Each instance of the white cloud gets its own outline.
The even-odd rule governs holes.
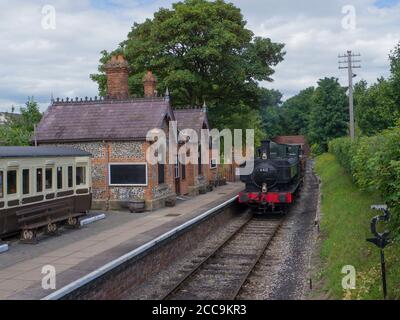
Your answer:
[[[160,7],[169,7],[172,0],[140,1],[103,0],[99,1],[76,1],[58,0],[48,1],[56,8],[57,30],[43,30],[41,25],[43,1],[2,1],[0,4],[0,110],[9,109],[11,105],[22,105],[28,96],[34,95],[44,109],[48,105],[51,94],[62,97],[89,96],[97,95],[97,86],[89,79],[89,75],[96,72],[101,49],[113,50],[125,38],[134,21],[140,22],[149,17]],[[357,20],[356,30],[345,30],[340,26],[343,15],[341,11],[343,6],[349,4],[347,0],[325,1],[316,0],[302,1],[282,0],[278,2],[270,0],[237,0],[233,3],[241,8],[249,27],[256,35],[270,37],[273,41],[285,43],[287,54],[284,61],[277,67],[273,83],[264,83],[267,87],[281,90],[287,98],[307,86],[314,85],[318,79],[327,76],[339,76],[341,83],[346,84],[346,73],[337,69],[337,55],[349,49],[362,54],[362,69],[357,71],[358,79],[363,78],[371,82],[381,75],[388,76],[388,53],[400,39],[400,5],[378,9],[372,0],[354,0],[349,3],[355,7]]]

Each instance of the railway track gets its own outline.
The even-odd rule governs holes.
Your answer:
[[[283,217],[265,218],[253,217],[248,220],[235,232],[210,254],[202,257],[188,272],[183,278],[162,297],[165,300],[179,300],[183,299],[196,300],[212,299],[225,300],[234,300],[238,295],[250,274],[261,258],[279,229],[284,219]]]

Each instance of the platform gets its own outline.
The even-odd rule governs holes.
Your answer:
[[[152,212],[139,213],[119,212],[106,212],[106,219],[98,221],[86,227],[76,230],[63,230],[59,237],[45,237],[36,245],[19,244],[18,242],[10,243],[8,252],[0,254],[0,299],[41,299],[55,291],[51,289],[46,290],[42,289],[42,268],[46,265],[54,266],[56,270],[56,290],[84,276],[117,258],[210,209],[234,196],[243,189],[243,184],[239,182],[219,187],[208,193],[194,197],[184,197],[178,201],[175,207],[165,208]]]

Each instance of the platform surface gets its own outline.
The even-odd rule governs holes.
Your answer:
[[[218,187],[211,192],[194,197],[183,197],[187,200],[177,200],[176,207],[163,208],[153,212],[138,213],[120,212],[101,212],[106,214],[106,219],[99,221],[77,230],[62,229],[60,236],[42,237],[37,245],[20,244],[16,241],[10,243],[8,252],[0,254],[0,299],[40,299],[55,291],[51,289],[46,290],[42,289],[42,280],[45,275],[42,272],[42,268],[47,265],[54,266],[56,271],[56,290],[57,290],[136,248],[210,209],[234,196],[243,189],[243,183],[237,182]]]

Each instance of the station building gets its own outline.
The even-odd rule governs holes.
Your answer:
[[[159,97],[156,90],[157,80],[150,70],[143,78],[144,98],[130,98],[128,90],[128,64],[122,55],[113,56],[106,66],[108,98],[80,99],[54,99],[37,127],[35,139],[39,145],[68,146],[92,153],[92,179],[93,209],[116,210],[123,208],[129,200],[144,200],[148,211],[164,206],[167,199],[182,194],[196,194],[214,179],[217,165],[211,161],[210,165],[190,164],[186,166],[179,164],[169,164],[166,158],[166,164],[151,164],[146,161],[146,153],[152,142],[146,141],[147,131],[154,129],[161,129],[168,134],[169,122],[177,120],[178,129],[188,128],[198,131],[202,129],[210,129],[205,108],[172,110],[169,100],[169,96]]]

